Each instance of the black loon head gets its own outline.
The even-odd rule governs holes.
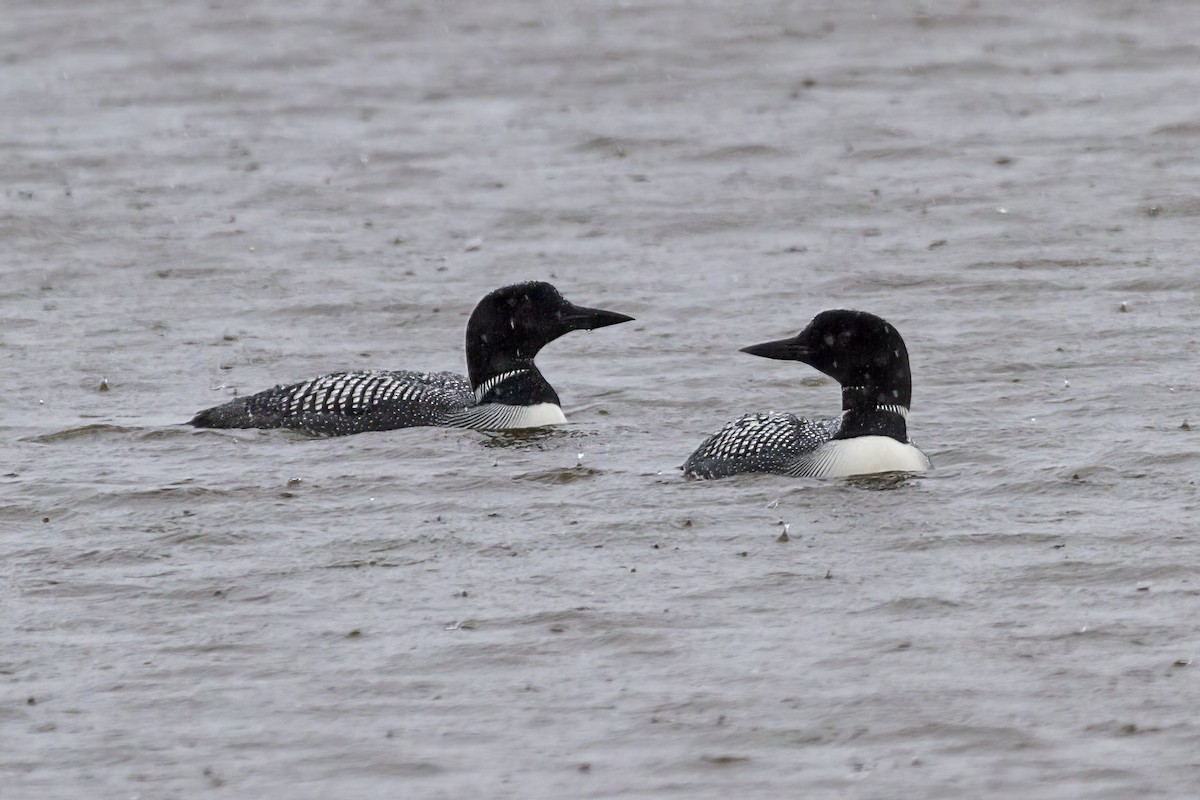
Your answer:
[[[574,305],[563,297],[553,285],[543,282],[526,282],[500,288],[482,298],[470,316],[466,332],[466,350],[469,379],[473,387],[478,387],[491,378],[514,370],[531,369],[533,359],[543,346],[569,332],[576,330],[591,330],[633,320],[630,316],[614,312]]]
[[[867,312],[848,310],[827,310],[818,314],[805,329],[792,338],[743,347],[743,352],[769,358],[800,361],[810,365],[838,381],[843,391],[843,410],[902,406],[906,414],[911,402],[911,375],[907,350],[903,339],[893,326],[881,318]]]

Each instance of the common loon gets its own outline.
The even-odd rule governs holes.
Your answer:
[[[908,439],[906,424],[911,398],[911,378],[907,349],[899,333],[882,318],[862,311],[826,310],[817,315],[796,337],[744,347],[743,352],[768,358],[805,362],[838,381],[842,391],[842,416],[835,418],[809,420],[785,413],[750,414],[732,422],[704,441],[682,466],[686,476],[715,479],[741,473],[766,473],[812,477],[846,477],[888,472],[919,472],[931,468],[929,458]]]
[[[291,428],[322,435],[342,435],[417,426],[440,426],[492,430],[533,428],[566,422],[558,396],[533,362],[541,347],[573,330],[591,330],[633,320],[625,314],[573,305],[553,286],[544,282],[527,282],[500,288],[483,297],[470,316],[466,331],[467,378],[451,372],[365,371],[335,373],[294,384],[282,385],[199,412],[188,424],[210,428]]]

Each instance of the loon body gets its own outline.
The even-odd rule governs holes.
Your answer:
[[[547,282],[529,282],[499,288],[483,298],[471,314],[466,333],[467,378],[451,372],[365,371],[336,373],[293,384],[282,385],[199,412],[189,423],[200,428],[291,428],[322,435],[340,435],[418,426],[462,427],[483,430],[534,428],[566,422],[558,395],[532,361],[543,346],[573,330],[590,330],[632,320],[624,314],[573,305]]]
[[[862,311],[834,310],[821,312],[795,337],[745,347],[743,352],[768,358],[805,362],[838,381],[842,389],[842,416],[812,420],[785,413],[749,414],[729,423],[702,443],[681,467],[688,477],[717,478],[744,473],[767,473],[811,477],[845,477],[891,472],[923,472],[931,467],[928,457],[908,439],[907,420],[911,398],[911,377],[907,349],[899,333],[885,320]]]

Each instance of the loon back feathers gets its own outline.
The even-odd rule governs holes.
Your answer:
[[[759,472],[812,477],[815,465],[806,456],[815,452],[821,444],[832,439],[840,427],[840,418],[813,420],[798,418],[790,414],[769,413],[746,415],[730,423],[702,443],[682,467],[687,475],[709,479],[744,473]]]
[[[837,380],[842,388],[842,417],[814,420],[776,413],[743,416],[706,439],[682,466],[687,476],[715,478],[742,473],[761,472],[808,477],[840,477],[896,471],[923,471],[930,467],[928,459],[907,437],[907,419],[911,396],[911,377],[907,349],[897,330],[879,317],[861,311],[835,310],[821,312],[798,336],[745,347],[742,351],[767,358],[803,361]]]
[[[202,411],[189,421],[193,426],[229,428],[293,428],[317,434],[335,435],[418,426],[441,426],[496,430],[536,427],[566,422],[557,394],[532,361],[542,346],[572,330],[599,328],[633,319],[623,314],[577,306],[568,301],[549,283],[532,282],[503,287],[482,298],[468,321],[466,343],[470,379],[450,372],[366,371],[336,373],[293,384],[279,386]]]
[[[282,385],[202,411],[190,421],[193,426],[215,428],[293,428],[320,435],[339,435],[404,427],[439,425],[451,413],[465,408],[473,402],[471,387],[463,376],[448,372],[424,373],[401,371],[358,371],[332,374],[289,385]]]

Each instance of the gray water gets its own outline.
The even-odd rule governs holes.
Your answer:
[[[1200,10],[1188,0],[1060,2],[553,3],[159,3],[7,0],[0,18],[0,375],[5,391],[0,509],[0,797],[23,798],[1193,798],[1200,789],[1198,453],[1197,233],[1200,199]],[[522,279],[550,279],[573,301],[635,315],[637,322],[558,340],[538,360],[563,399],[570,425],[524,438],[425,428],[320,440],[280,431],[195,431],[178,423],[232,395],[348,368],[463,369],[462,328],[478,297]],[[751,359],[738,347],[795,333],[820,309],[842,306],[882,314],[906,336],[916,375],[910,433],[935,461],[932,474],[907,480],[815,481],[751,475],[712,483],[684,481],[675,468],[708,433],[747,411],[838,412],[838,387],[802,364]]]

